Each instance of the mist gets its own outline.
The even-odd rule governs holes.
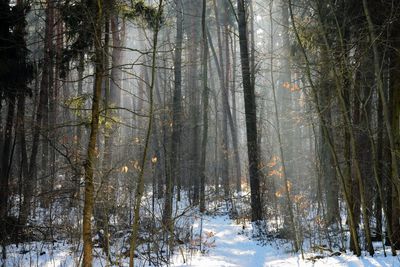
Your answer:
[[[0,6],[0,211],[0,244],[2,248],[2,266],[208,266],[320,266],[327,265],[350,266],[350,261],[367,266],[396,266],[400,240],[400,184],[399,177],[400,125],[399,52],[399,3],[391,1],[256,0],[142,0],[120,1],[88,0],[30,1],[4,1]]]

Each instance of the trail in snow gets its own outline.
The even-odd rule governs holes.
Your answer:
[[[258,245],[257,241],[248,237],[251,232],[251,225],[248,225],[243,232],[242,225],[237,225],[226,216],[219,216],[215,217],[205,216],[203,220],[203,240],[213,245],[208,248],[206,253],[189,256],[186,263],[184,263],[181,254],[174,259],[174,267],[191,266],[214,267],[234,267],[294,267],[292,266],[309,267],[331,266],[338,267],[355,267],[362,266],[366,267],[375,266],[393,267],[400,266],[400,257],[385,257],[382,255],[376,255],[375,257],[365,256],[359,258],[351,254],[347,254],[340,256],[323,258],[314,262],[310,260],[302,260],[301,255],[290,253],[290,244],[281,242],[278,240],[271,241],[265,246]],[[200,229],[201,220],[197,219],[193,229],[199,233]],[[307,259],[314,254],[305,254]],[[207,234],[210,237],[206,238]]]

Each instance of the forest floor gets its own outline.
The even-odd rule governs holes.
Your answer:
[[[215,216],[198,216],[194,219],[193,230],[199,240],[194,241],[194,247],[201,243],[201,249],[181,250],[173,257],[172,266],[177,267],[189,266],[220,267],[230,266],[245,267],[290,267],[294,266],[305,267],[334,266],[338,267],[379,266],[391,267],[400,266],[400,257],[384,257],[381,251],[377,249],[375,257],[366,256],[356,257],[350,253],[332,257],[327,254],[305,253],[304,261],[300,254],[291,253],[291,244],[280,239],[271,238],[262,244],[253,237],[252,225],[248,223],[238,223],[234,220],[229,219],[228,215],[220,214]],[[44,243],[38,242],[26,243],[18,247],[11,245],[7,247],[8,258],[5,263],[0,260],[0,265],[9,267],[14,266],[69,267],[78,266],[82,256],[81,250],[74,245],[65,241],[59,241],[55,243]],[[94,267],[107,266],[99,248],[95,248],[94,257]],[[127,266],[129,258],[121,258],[118,266]],[[146,262],[136,262],[141,266],[151,266]],[[314,259],[317,255],[320,259]]]
[[[292,267],[296,266],[307,267],[332,266],[336,267],[381,266],[393,267],[400,266],[400,257],[384,256],[380,251],[376,251],[375,257],[363,256],[359,258],[350,253],[331,257],[327,255],[320,259],[310,260],[317,255],[322,256],[322,254],[308,253],[304,254],[306,260],[302,260],[301,254],[296,254],[290,253],[291,245],[285,241],[277,239],[273,239],[262,245],[251,237],[251,224],[246,225],[244,229],[242,224],[237,224],[226,216],[220,216],[212,217],[208,216],[203,219],[203,230],[204,236],[210,236],[206,242],[205,252],[195,255],[184,264],[181,258],[176,258],[174,266],[188,266],[223,267],[227,266],[234,267]],[[198,228],[202,222],[197,218],[195,225]]]

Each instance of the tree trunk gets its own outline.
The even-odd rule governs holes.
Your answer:
[[[101,165],[100,180],[100,185],[97,193],[98,197],[94,205],[94,218],[97,225],[97,231],[103,231],[103,237],[101,245],[102,249],[108,260],[110,258],[109,251],[109,231],[108,227],[110,214],[113,205],[112,192],[112,185],[110,185],[110,178],[113,168],[112,159],[113,161],[113,136],[115,132],[114,125],[112,118],[115,113],[112,110],[113,105],[111,97],[111,86],[112,80],[109,69],[110,65],[109,58],[110,34],[110,24],[109,3],[105,2],[104,5],[104,30],[103,61],[102,83],[103,95],[102,107],[104,110],[104,121],[103,125],[104,137],[104,144],[103,157]]]
[[[323,178],[327,209],[325,218],[328,225],[332,225],[338,221],[339,217],[338,183],[333,162],[332,154],[330,152],[327,139],[325,135],[321,133],[319,152],[320,156],[321,172]],[[321,73],[322,73],[320,85],[321,86],[319,99],[321,107],[324,107],[322,115],[327,126],[330,127],[332,124],[332,116],[331,112],[332,108],[331,98],[332,98],[330,89],[332,85],[327,78],[329,74],[329,63],[326,51],[321,53],[322,61],[322,66]],[[333,136],[331,128],[327,128],[329,136]],[[322,125],[320,131],[323,133]]]
[[[249,168],[250,181],[251,197],[252,221],[257,221],[262,220],[262,208],[260,194],[260,186],[259,157],[259,147],[257,143],[257,130],[256,107],[254,86],[251,82],[251,75],[250,71],[249,58],[247,34],[246,9],[244,4],[244,0],[237,0],[238,10],[238,25],[239,31],[240,53],[244,94],[245,112],[246,122],[247,144]]]
[[[94,171],[96,163],[97,153],[96,146],[99,127],[100,106],[102,86],[104,67],[104,59],[103,48],[101,42],[102,36],[103,14],[103,0],[97,0],[98,8],[96,16],[96,21],[94,22],[95,38],[94,42],[95,46],[95,78],[93,90],[92,108],[89,139],[87,150],[86,161],[84,167],[85,172],[84,176],[85,180],[85,184],[84,201],[82,230],[83,240],[83,266],[88,267],[92,266],[92,257],[93,259],[92,250],[92,229],[91,220],[93,212],[94,202]]]
[[[8,109],[6,118],[6,122],[4,130],[4,140],[2,153],[0,175],[0,218],[5,219],[8,213],[8,208],[9,186],[10,166],[12,154],[12,146],[13,140],[12,135],[14,122],[15,108],[15,95],[10,95],[8,98]]]
[[[195,205],[199,204],[200,184],[199,174],[200,152],[200,140],[199,136],[200,130],[200,116],[199,112],[200,108],[200,98],[198,82],[199,76],[198,77],[199,41],[199,35],[198,33],[200,20],[198,19],[200,16],[199,10],[195,2],[191,2],[187,10],[191,13],[188,34],[190,37],[188,39],[189,43],[188,58],[188,78],[189,100],[190,132],[191,136],[190,143],[190,167],[189,171],[190,183],[193,189],[192,200]]]
[[[203,0],[202,7],[202,43],[203,47],[202,60],[202,76],[203,90],[202,94],[203,110],[203,123],[202,144],[201,149],[200,172],[200,212],[205,212],[205,189],[206,167],[207,141],[208,141],[208,120],[209,90],[207,86],[208,76],[207,67],[208,69],[208,44],[206,30],[206,0]]]
[[[18,97],[17,110],[17,120],[18,128],[17,126],[18,135],[17,133],[20,148],[21,156],[21,181],[23,181],[22,192],[23,192],[24,200],[27,199],[29,202],[23,201],[20,211],[19,216],[19,224],[25,225],[27,221],[30,211],[30,201],[32,199],[33,193],[34,185],[36,181],[31,177],[27,176],[29,171],[28,166],[27,149],[25,131],[25,95],[21,93]]]
[[[45,56],[47,59],[43,65],[43,75],[47,74],[47,77],[42,77],[41,90],[43,90],[46,95],[43,99],[43,108],[40,133],[43,137],[41,140],[42,157],[41,158],[41,170],[40,172],[42,181],[40,184],[41,196],[41,204],[44,208],[49,206],[49,194],[52,189],[51,182],[51,178],[48,172],[49,163],[50,141],[49,143],[50,131],[50,114],[51,110],[49,105],[51,101],[50,99],[54,89],[54,72],[53,68],[54,54],[53,40],[54,22],[54,3],[52,0],[48,0],[46,10],[46,19],[45,42]]]
[[[132,233],[130,243],[129,263],[129,267],[134,267],[134,254],[137,244],[138,238],[140,209],[141,205],[141,200],[143,196],[144,190],[144,172],[146,164],[148,151],[152,128],[153,118],[153,95],[156,73],[156,60],[157,50],[158,36],[162,11],[163,0],[159,0],[158,9],[156,15],[154,19],[155,22],[153,38],[153,44],[151,72],[151,79],[149,97],[149,118],[148,122],[142,159],[140,171],[137,183],[135,198],[134,215],[134,221],[132,225]]]
[[[223,89],[224,104],[230,128],[232,139],[232,143],[234,155],[235,169],[235,175],[236,191],[239,192],[241,187],[240,180],[241,174],[240,155],[239,157],[238,139],[236,121],[232,115],[235,111],[235,106],[232,112],[229,103],[229,83],[232,84],[231,71],[232,66],[234,66],[235,62],[231,63],[230,60],[230,35],[229,37],[230,28],[228,22],[228,15],[225,11],[225,30],[224,34],[225,44],[225,56],[226,60],[225,83],[224,83],[226,88]],[[233,104],[236,106],[236,103]]]
[[[164,224],[170,232],[171,237],[172,235],[173,227],[171,219],[172,213],[173,189],[175,183],[177,186],[177,200],[180,201],[180,175],[178,171],[179,167],[178,153],[181,136],[182,126],[181,127],[182,115],[182,107],[181,103],[182,99],[182,94],[181,90],[182,82],[181,72],[182,66],[182,53],[183,27],[182,0],[176,0],[176,30],[174,64],[174,82],[172,120],[172,130],[170,156],[170,169],[166,171],[166,188],[163,220]]]
[[[396,174],[398,174],[397,167],[392,165],[397,164],[399,159],[398,154],[400,150],[400,95],[400,91],[399,89],[400,85],[399,81],[398,76],[394,76],[393,86],[391,89],[391,110],[392,111],[391,118],[391,127],[393,135],[393,148],[390,145],[392,158],[395,157],[395,163],[392,159],[391,169],[392,173],[391,177],[390,186],[392,187],[391,192],[392,201],[391,208],[391,212],[392,220],[391,218],[393,237],[392,235],[391,240],[395,249],[400,249],[400,224],[399,220],[400,216],[400,191],[397,186],[398,181],[396,180],[400,179]],[[398,75],[400,64],[400,58],[397,54],[394,64],[395,64],[396,68],[393,68],[393,72],[398,73],[395,75]],[[395,187],[392,186],[393,182],[395,185]],[[390,142],[390,136],[389,138],[389,144]],[[392,149],[395,149],[393,153]]]
[[[75,132],[76,138],[74,138],[74,157],[73,162],[78,166],[74,178],[72,187],[72,200],[71,205],[78,208],[80,196],[81,178],[81,167],[79,167],[81,164],[81,156],[83,144],[82,131],[82,126],[78,125]],[[84,53],[82,50],[79,54],[79,60],[77,68],[78,75],[77,96],[81,96],[83,93],[83,86],[84,62]],[[78,115],[77,118],[78,120],[82,117]],[[85,111],[80,111],[83,112]]]
[[[232,47],[232,76],[231,91],[232,97],[231,95],[232,101],[232,113],[233,127],[232,125],[231,130],[232,132],[232,128],[236,130],[232,133],[233,139],[233,143],[235,156],[236,174],[236,192],[240,192],[241,190],[241,177],[242,173],[241,168],[241,164],[239,150],[238,145],[238,133],[237,120],[236,111],[237,107],[236,102],[236,43],[234,40],[232,43],[231,41]]]

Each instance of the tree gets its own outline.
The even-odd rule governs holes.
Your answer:
[[[163,0],[159,0],[158,7],[156,12],[152,18],[153,34],[152,54],[151,77],[149,97],[149,117],[145,139],[145,143],[142,158],[140,171],[137,183],[135,199],[134,214],[134,221],[132,225],[132,235],[130,240],[129,261],[129,266],[132,267],[134,266],[134,254],[136,247],[138,239],[139,223],[140,210],[142,197],[144,192],[144,174],[151,135],[153,119],[154,114],[153,113],[153,92],[155,83],[156,71],[156,60],[158,39],[158,35],[160,27],[161,27],[162,15]]]
[[[201,149],[200,172],[200,211],[203,212],[205,211],[205,190],[206,168],[206,159],[208,135],[208,120],[209,98],[209,90],[207,86],[208,76],[207,67],[208,69],[208,44],[206,30],[206,13],[207,9],[206,0],[203,0],[202,7],[202,49],[203,47],[202,56],[202,75],[203,93],[202,97],[203,107],[203,123],[202,144]]]
[[[94,202],[94,172],[97,154],[96,150],[97,136],[99,128],[100,107],[102,84],[104,72],[104,58],[102,41],[103,11],[103,0],[97,0],[97,7],[94,2],[90,4],[94,6],[89,6],[86,8],[95,8],[95,15],[96,19],[93,23],[94,35],[95,67],[95,80],[93,86],[93,97],[92,101],[90,129],[89,140],[87,150],[86,161],[84,166],[85,172],[85,182],[84,205],[83,214],[83,229],[82,233],[83,237],[83,266],[87,267],[92,266],[92,246],[91,220],[93,212]]]
[[[246,121],[247,143],[250,182],[251,196],[252,222],[262,220],[262,210],[260,194],[260,188],[259,155],[259,147],[257,143],[257,131],[256,108],[254,86],[251,81],[251,75],[249,61],[249,53],[247,35],[247,23],[245,3],[244,0],[237,0],[238,12],[238,21],[239,35],[240,53],[242,73],[244,96]]]

